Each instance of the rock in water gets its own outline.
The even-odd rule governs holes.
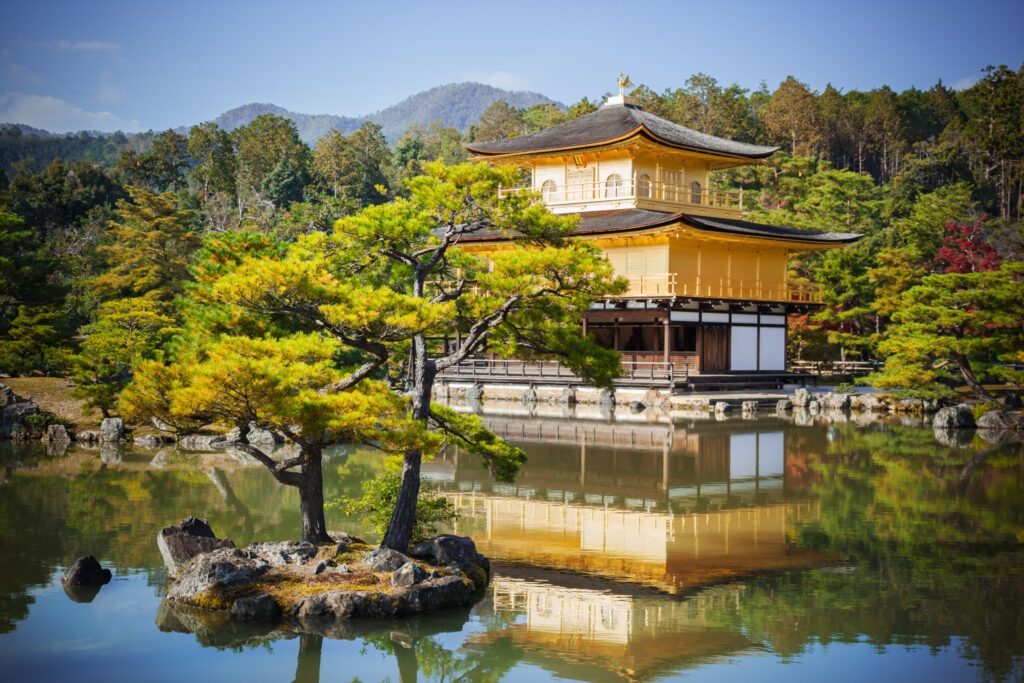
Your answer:
[[[742,402],[741,407],[742,412],[747,413],[756,413],[758,410],[758,402],[755,400],[747,400]]]
[[[169,599],[178,600],[200,607],[218,609],[228,609],[230,604],[221,604],[229,590],[240,585],[251,583],[261,577],[270,569],[271,565],[256,552],[230,547],[215,550],[198,555],[184,565],[178,578],[170,587],[167,593]]]
[[[792,401],[789,399],[779,399],[776,405],[776,413],[785,413],[791,409],[793,405]]]
[[[366,554],[364,558],[365,563],[376,571],[385,571],[392,572],[398,569],[407,562],[406,556],[394,550],[387,548],[381,547]]]
[[[985,413],[977,422],[977,426],[982,429],[991,430],[1024,430],[1024,414],[1017,412],[1013,412],[1001,410],[992,410]]]
[[[102,421],[99,433],[99,440],[102,442],[116,442],[120,441],[124,433],[124,425],[123,418],[106,418]]]
[[[428,574],[418,565],[412,562],[407,562],[393,572],[391,578],[391,582],[394,586],[409,587],[426,579]]]
[[[945,430],[966,429],[975,427],[975,422],[973,414],[970,408],[965,404],[945,407],[936,412],[933,418],[933,430]]]
[[[278,620],[281,616],[281,608],[271,596],[264,593],[253,596],[239,598],[235,600],[231,607],[230,612],[231,617],[238,620],[268,622]]]
[[[805,388],[801,387],[796,389],[793,396],[792,403],[795,406],[801,408],[806,408],[809,404],[811,400],[811,393]]]
[[[186,563],[199,554],[222,548],[235,548],[234,543],[229,539],[219,540],[215,536],[207,521],[190,516],[178,524],[161,529],[157,538],[158,546],[170,576],[178,576]]]
[[[60,424],[52,424],[47,427],[46,433],[42,439],[48,443],[68,443],[70,439],[65,427]]]
[[[714,411],[716,415],[723,415],[729,412],[730,406],[728,403],[721,401],[714,403]]]
[[[64,571],[62,582],[65,586],[101,586],[107,584],[111,579],[111,573],[109,569],[102,568],[94,556],[89,555],[78,559]]]

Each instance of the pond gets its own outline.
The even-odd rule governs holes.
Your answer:
[[[513,485],[494,483],[474,459],[453,449],[424,467],[425,485],[449,495],[460,511],[455,531],[472,536],[494,565],[494,580],[474,608],[394,623],[351,623],[323,635],[246,631],[179,613],[161,602],[167,579],[155,541],[157,530],[191,513],[208,518],[217,535],[243,542],[297,537],[299,525],[295,492],[278,486],[260,467],[242,464],[226,454],[74,449],[64,454],[0,443],[0,678],[6,681],[274,681],[805,680],[998,681],[1024,678],[1024,452],[1020,444],[994,445],[979,438],[945,446],[914,420],[858,424],[815,420],[801,426],[782,418],[711,420],[590,420],[490,414],[487,425],[526,450],[529,460]],[[358,493],[362,481],[381,473],[381,458],[372,452],[339,447],[324,466],[328,498]],[[116,575],[96,596],[66,596],[58,579],[66,563],[92,553]],[[373,537],[358,521],[330,512],[330,527]]]

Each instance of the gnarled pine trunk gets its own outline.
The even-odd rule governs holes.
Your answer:
[[[416,507],[420,484],[420,470],[422,455],[419,449],[409,449],[404,454],[401,485],[393,514],[381,543],[381,547],[387,547],[403,553],[407,551],[416,522]],[[433,383],[436,372],[433,362],[427,358],[425,340],[422,336],[417,336],[413,341],[414,361],[412,365],[412,415],[413,419],[426,423],[429,418]]]
[[[302,467],[300,481],[297,486],[299,490],[302,528],[302,539],[313,544],[317,544],[331,541],[325,521],[322,467],[322,455],[318,449]]]

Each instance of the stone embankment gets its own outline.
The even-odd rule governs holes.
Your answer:
[[[238,549],[230,539],[217,539],[205,521],[190,517],[174,526],[162,529],[157,541],[172,580],[165,597],[176,609],[216,611],[235,621],[281,625],[299,631],[320,629],[324,622],[362,618],[392,618],[445,608],[470,606],[490,579],[490,566],[469,538],[444,534],[417,545],[407,554],[384,548],[373,548],[358,538],[341,533],[331,533],[332,543],[317,545],[295,541],[254,543]]]

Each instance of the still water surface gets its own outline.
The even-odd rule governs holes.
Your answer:
[[[0,443],[0,681],[440,681],[641,680],[1015,681],[1024,679],[1024,457],[1020,444],[993,445],[979,438],[960,446],[941,446],[928,428],[900,423],[796,425],[780,419],[635,423],[489,415],[488,426],[525,448],[530,459],[513,485],[493,484],[478,463],[455,450],[425,466],[426,485],[450,495],[460,511],[456,532],[471,535],[495,564],[495,577],[482,600],[469,610],[387,624],[355,622],[324,635],[247,632],[177,613],[162,602],[166,578],[154,538],[158,529],[190,513],[207,517],[216,532],[240,543],[298,535],[297,499],[257,466],[245,466],[222,454],[75,449],[63,455]],[[381,472],[379,455],[339,448],[324,468],[328,497],[358,493],[361,482]],[[70,600],[58,581],[66,562],[93,553],[116,577],[87,603]],[[354,520],[330,513],[331,527],[372,536]]]

